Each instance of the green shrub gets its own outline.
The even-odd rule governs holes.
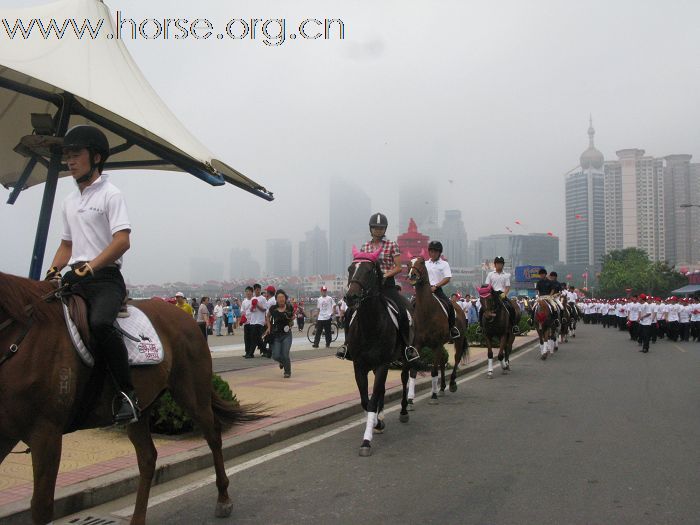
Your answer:
[[[150,427],[152,432],[162,434],[173,435],[185,433],[193,431],[195,427],[194,421],[191,418],[173,399],[169,391],[166,391],[156,402],[151,410],[150,421]],[[212,379],[212,385],[216,393],[223,399],[238,404],[236,397],[232,392],[227,382],[217,374],[213,374]]]
[[[523,313],[519,322],[518,325],[520,331],[519,335],[526,335],[533,328],[529,321],[530,317],[527,313]]]

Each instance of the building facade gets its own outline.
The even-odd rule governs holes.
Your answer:
[[[329,274],[329,254],[327,234],[317,226],[312,230],[305,233],[305,240],[299,242],[299,276],[304,277],[312,275]]]
[[[449,262],[451,266],[463,267],[468,265],[468,242],[467,233],[462,219],[460,210],[446,210],[441,230],[440,241],[442,242],[444,250],[444,255]]]
[[[266,271],[269,276],[284,277],[292,275],[292,245],[290,239],[268,239],[266,242]]]
[[[370,199],[364,191],[357,186],[341,180],[331,180],[329,202],[330,206],[329,215],[329,258],[330,272],[344,275],[352,257],[352,245],[359,247],[369,239],[369,218],[372,213]]]
[[[438,208],[437,190],[432,185],[430,181],[425,181],[422,183],[404,183],[400,186],[399,193],[399,227],[402,228],[406,227],[411,219],[415,220],[418,230],[432,237],[439,235]]]

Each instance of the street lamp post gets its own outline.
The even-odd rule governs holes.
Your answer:
[[[697,204],[685,203],[678,206],[681,208],[689,208],[696,207],[700,208],[700,204]]]

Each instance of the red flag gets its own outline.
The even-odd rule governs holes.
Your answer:
[[[515,220],[515,222],[514,220],[515,224],[521,225],[521,221],[519,220]]]
[[[555,237],[554,236],[553,232],[549,231],[551,232],[547,232],[547,235],[551,237]]]

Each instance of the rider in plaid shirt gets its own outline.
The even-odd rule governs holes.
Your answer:
[[[396,305],[399,311],[398,318],[401,336],[406,344],[405,355],[408,362],[419,358],[418,351],[411,345],[412,341],[409,319],[407,312],[410,306],[407,300],[399,293],[394,276],[401,272],[400,250],[398,244],[391,240],[385,239],[385,235],[388,224],[388,219],[384,214],[378,213],[370,216],[369,225],[372,240],[364,244],[361,251],[368,253],[373,253],[380,249],[379,262],[384,277],[382,289],[382,293]],[[344,344],[335,355],[344,360],[347,356],[347,348]]]

